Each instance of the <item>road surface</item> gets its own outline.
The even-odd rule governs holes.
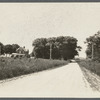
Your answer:
[[[86,80],[83,74],[82,73],[80,68],[77,63],[71,63],[67,65],[65,65],[65,66],[50,70],[48,70],[32,74],[26,75],[22,77],[17,78],[10,81],[8,80],[7,82],[1,83],[0,84],[0,97],[44,97],[42,98],[47,97],[65,97],[69,98],[68,97],[74,98],[72,97],[82,97],[80,98],[87,97],[100,97],[100,92],[92,90],[92,88],[90,88],[89,84]]]

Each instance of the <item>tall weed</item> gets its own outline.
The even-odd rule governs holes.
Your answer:
[[[17,59],[11,58],[0,58],[0,80],[8,78],[10,78],[22,75],[31,73],[40,71],[48,69],[53,68],[64,65],[68,63],[67,61],[55,60],[40,59],[23,58],[19,59],[21,58],[15,58]]]

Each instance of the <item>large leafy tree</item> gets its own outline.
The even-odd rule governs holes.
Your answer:
[[[34,46],[33,52],[35,57],[38,58],[45,58],[50,59],[48,58],[52,59],[50,58],[55,59],[65,59],[65,60],[74,58],[75,55],[78,55],[78,51],[79,50],[81,50],[81,47],[79,46],[77,46],[77,39],[73,37],[65,36],[67,37],[61,36],[57,37],[46,38],[48,39],[44,38],[39,38],[35,40],[34,40],[32,45]],[[78,50],[76,49],[78,48]]]
[[[6,54],[10,54],[13,53],[13,49],[12,45],[8,44],[6,45],[5,46],[5,52]]]
[[[16,53],[16,51],[20,46],[17,44],[12,44],[12,52],[15,53]]]
[[[59,51],[60,49],[61,58],[65,59],[65,60],[74,58],[74,56],[78,54],[77,49],[76,51],[77,45],[77,39],[73,37],[68,36],[64,37],[62,36],[57,38],[57,42],[59,42]]]
[[[86,54],[88,58],[92,58],[95,59],[100,60],[100,31],[97,32],[97,33],[92,36],[91,36],[87,38],[86,39],[85,43],[87,44]]]
[[[16,53],[16,49],[20,47],[18,44],[14,44],[10,45],[12,44],[2,45],[4,44],[0,42],[0,55],[6,53],[7,54]]]
[[[12,44],[8,44],[4,46],[4,52],[7,54],[16,53],[16,51],[20,46],[18,44],[14,44],[10,45]]]
[[[35,40],[34,41],[32,45],[33,46],[34,46],[33,52],[35,57],[40,58],[45,58],[46,52],[46,46],[45,46],[47,42],[47,39],[45,38],[39,38]]]

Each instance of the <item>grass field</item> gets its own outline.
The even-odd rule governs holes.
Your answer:
[[[100,63],[98,62],[86,59],[78,61],[77,61],[80,67],[83,67],[87,69],[100,76]]]
[[[15,58],[0,58],[0,80],[14,77],[27,74],[36,72],[52,68],[55,68],[60,66],[65,65],[69,62],[66,61],[54,60],[40,59],[23,58],[19,59],[20,58],[13,59]]]

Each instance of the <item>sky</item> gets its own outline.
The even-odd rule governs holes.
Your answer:
[[[33,46],[32,48],[32,43],[34,40],[34,39],[43,37],[48,38],[48,37],[67,36],[72,36],[78,39],[78,45],[79,45],[83,48],[81,52],[79,53],[80,55],[80,57],[85,57],[86,44],[84,44],[84,42],[86,39],[88,37],[95,34],[96,32],[100,30],[100,3],[69,3],[65,2],[67,3],[0,3],[0,43],[1,41],[4,45],[9,44],[14,44],[16,43],[20,45],[20,46],[24,46],[32,52]]]

